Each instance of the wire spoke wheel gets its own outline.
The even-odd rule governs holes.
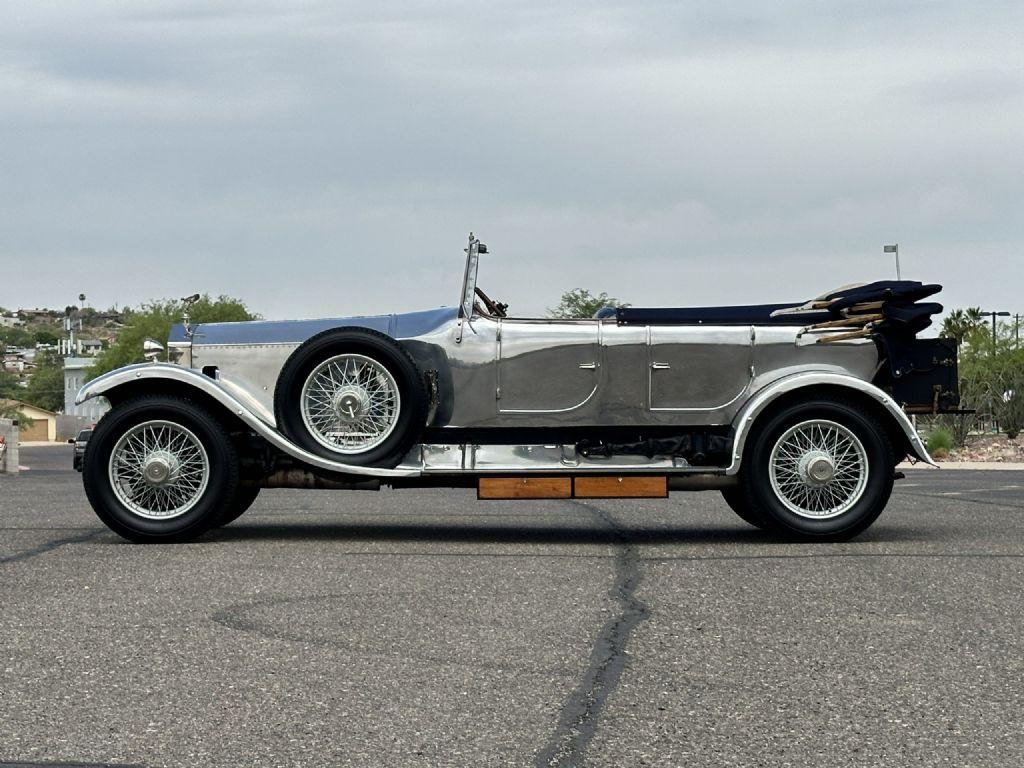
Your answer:
[[[864,495],[869,480],[869,465],[866,449],[856,434],[844,425],[828,420],[812,420],[797,424],[782,434],[773,447],[769,462],[769,475],[772,488],[779,501],[791,512],[803,518],[822,520],[838,517],[853,508]]]
[[[398,423],[401,409],[401,400],[397,382],[388,369],[378,361],[361,354],[343,354],[329,358],[314,368],[307,378],[301,392],[301,413],[304,424],[316,441],[330,450],[342,454],[359,454],[369,451],[383,443],[394,431]]]
[[[187,428],[171,421],[154,420],[138,424],[121,436],[110,455],[108,469],[110,485],[119,501],[133,514],[152,520],[168,520],[185,514],[201,500],[210,480],[210,462],[205,448],[199,438]]]

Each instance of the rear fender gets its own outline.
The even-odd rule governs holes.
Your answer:
[[[746,442],[758,417],[780,398],[801,389],[816,387],[827,387],[839,392],[844,390],[860,398],[866,397],[877,403],[889,422],[886,426],[905,436],[912,456],[929,465],[936,466],[910,419],[894,399],[873,384],[851,376],[824,372],[807,372],[787,377],[774,382],[758,392],[749,400],[733,422],[733,441],[731,462],[725,474],[735,475],[740,472]]]

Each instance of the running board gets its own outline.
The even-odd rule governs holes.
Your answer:
[[[585,456],[579,453],[574,444],[421,444],[414,447],[396,469],[406,473],[429,474],[530,475],[574,473],[617,474],[724,474],[725,467],[693,466],[681,457],[654,457],[619,455],[609,457]]]

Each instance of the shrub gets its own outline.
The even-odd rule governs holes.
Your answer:
[[[933,431],[928,435],[927,444],[928,451],[934,456],[940,452],[948,456],[954,445],[954,435],[948,430],[940,428]]]

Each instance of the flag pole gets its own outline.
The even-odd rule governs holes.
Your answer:
[[[899,257],[899,247],[897,243],[892,245],[887,245],[883,246],[883,253],[887,254],[891,253],[895,255],[896,268],[897,274],[897,280],[902,280],[900,260]]]

